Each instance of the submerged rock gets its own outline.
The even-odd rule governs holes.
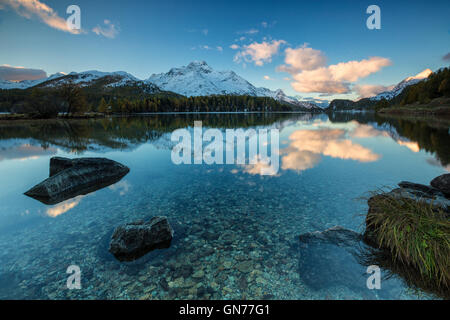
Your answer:
[[[316,291],[327,290],[335,290],[335,288],[348,288],[358,296],[368,299],[374,299],[378,297],[389,299],[396,298],[391,295],[391,290],[399,285],[399,280],[394,278],[387,280],[383,280],[383,285],[381,290],[368,290],[367,285],[367,278],[371,275],[367,273],[368,265],[364,264],[361,257],[365,255],[369,247],[362,241],[362,235],[358,233],[340,226],[336,226],[324,231],[317,231],[300,235],[299,258],[298,268],[299,276],[303,282],[310,288]]]
[[[86,158],[72,159],[57,157],[50,159],[50,177],[27,191],[25,195],[32,197],[46,204],[55,204],[77,196],[92,192],[110,185],[119,181],[129,172],[129,168],[115,161],[104,158]]]
[[[443,193],[448,197],[450,196],[450,174],[444,174],[442,175],[437,177],[433,179],[430,183],[433,187],[439,190]]]
[[[140,221],[130,223],[117,227],[114,232],[111,239],[109,250],[119,261],[132,261],[137,259],[149,252],[155,249],[168,248],[173,236],[173,231],[166,217],[161,217],[157,216],[150,219],[148,222]]]
[[[306,243],[328,242],[328,243],[343,247],[344,246],[353,246],[355,242],[361,241],[361,235],[358,233],[351,230],[346,229],[340,226],[336,226],[321,232],[317,231],[300,235],[299,238],[301,242]]]

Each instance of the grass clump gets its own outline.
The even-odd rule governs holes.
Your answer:
[[[393,261],[413,268],[417,270],[422,282],[426,281],[442,289],[448,289],[450,284],[450,222],[449,215],[443,209],[421,199],[413,199],[400,197],[376,191],[369,200],[369,211],[366,218],[366,226],[365,239],[370,244],[388,250]]]

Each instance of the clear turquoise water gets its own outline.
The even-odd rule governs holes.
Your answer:
[[[308,248],[317,251],[314,259],[300,247],[298,236],[303,233],[330,228],[336,224],[361,233],[367,205],[360,197],[367,196],[367,192],[383,186],[394,186],[403,179],[425,184],[436,176],[449,171],[450,154],[448,126],[420,121],[378,119],[369,114],[304,115],[300,114],[233,114],[211,115],[158,115],[143,117],[91,120],[32,122],[12,122],[0,124],[0,268],[0,299],[298,299],[419,299],[433,297],[409,287],[398,277],[383,279],[382,290],[370,290],[366,288],[365,268],[343,253],[329,269],[319,258],[335,248]],[[170,133],[177,128],[192,127],[194,120],[203,120],[203,127],[232,128],[280,128],[280,172],[275,176],[262,176],[253,172],[250,167],[235,165],[174,165],[171,161]],[[50,207],[23,195],[26,190],[48,177],[49,159],[54,156],[75,157],[106,157],[123,163],[131,169],[130,173],[113,186]],[[120,263],[107,251],[111,233],[118,225],[140,219],[147,219],[156,215],[167,216],[175,234],[170,249],[155,250],[134,262]],[[71,265],[79,265],[81,273],[81,290],[68,290],[66,268]]]

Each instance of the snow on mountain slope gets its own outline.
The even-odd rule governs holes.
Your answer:
[[[50,76],[50,77],[37,80],[26,80],[19,82],[4,81],[0,80],[0,89],[27,89],[35,86],[46,87],[57,87],[69,82],[80,85],[82,87],[86,87],[98,84],[105,87],[139,86],[151,90],[149,91],[160,90],[153,85],[144,82],[130,74],[122,71],[114,72],[102,72],[94,70],[79,73],[73,72],[69,74],[59,73]]]
[[[66,74],[62,73],[57,73],[45,78],[34,80],[25,80],[18,82],[9,81],[5,80],[0,80],[0,89],[26,89],[37,85],[50,80],[66,76]]]
[[[59,78],[55,79],[48,79],[51,80],[42,83],[44,87],[52,87],[59,86],[70,81],[71,82],[79,85],[83,87],[89,86],[94,84],[100,80],[104,80],[105,86],[115,87],[120,86],[133,85],[136,83],[142,81],[137,78],[126,72],[121,71],[115,72],[103,72],[95,70],[91,70],[78,73],[76,72],[69,73],[69,74]]]
[[[217,71],[213,69],[204,61],[193,61],[189,65],[177,68],[172,68],[168,73],[154,74],[145,81],[153,83],[163,90],[170,91],[187,96],[229,95],[247,95],[261,97],[270,97],[276,100],[298,106],[298,107],[310,109],[318,107],[310,103],[301,102],[294,98],[287,96],[281,89],[274,91],[262,87],[258,88],[254,86],[249,82],[232,71]]]
[[[393,98],[400,94],[406,87],[417,83],[427,78],[432,72],[430,69],[427,69],[414,76],[406,78],[395,86],[392,90],[383,92],[375,96],[370,98],[370,100],[376,100],[376,101],[380,100],[384,98],[388,100]]]
[[[247,94],[257,96],[257,89],[247,81],[236,74],[232,71],[215,71],[203,61],[195,61],[184,67],[176,68],[172,68],[168,73],[154,74],[146,81],[153,83],[164,90],[173,92],[187,96],[202,96],[224,94],[242,95]]]

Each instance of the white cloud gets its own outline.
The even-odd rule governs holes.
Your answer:
[[[236,44],[233,44],[229,47],[234,50],[235,50],[239,49],[240,46]]]
[[[104,22],[104,26],[97,25],[96,27],[91,30],[98,35],[101,35],[108,38],[112,39],[116,37],[119,32],[119,29],[113,24],[109,20],[105,19]]]
[[[370,97],[374,96],[380,93],[387,91],[392,90],[394,86],[373,85],[355,85],[353,88],[358,95],[359,95],[359,99]]]
[[[263,41],[262,43],[254,42],[248,45],[244,45],[241,50],[235,55],[234,60],[235,62],[239,63],[243,61],[246,62],[252,62],[258,66],[262,66],[266,63],[270,63],[272,61],[272,57],[278,53],[281,45],[287,42],[283,40],[273,40],[270,42]]]
[[[13,81],[34,80],[41,79],[47,77],[47,75],[45,71],[41,69],[33,69],[21,67],[15,67],[7,65],[2,65],[0,68],[0,79],[4,80]]]
[[[307,47],[306,44],[301,47],[296,49],[288,48],[285,51],[285,61],[286,65],[279,66],[277,70],[291,73],[297,73],[306,70],[313,70],[326,65],[326,56],[319,50],[317,50]]]
[[[36,17],[43,22],[49,26],[55,29],[74,34],[78,34],[82,32],[80,30],[72,29],[67,26],[66,20],[58,15],[52,8],[45,4],[37,0],[1,0],[3,6],[8,6],[14,10],[18,14],[28,19],[33,19],[31,18]],[[0,6],[0,10],[5,7]]]
[[[266,80],[272,80],[272,78],[270,76],[266,75],[262,77]]]
[[[255,28],[250,28],[252,29],[237,32],[237,34],[245,34],[250,35],[255,34],[259,32],[259,30]]]
[[[216,46],[216,47],[208,45],[198,45],[200,46],[195,46],[190,49],[193,50],[199,49],[204,50],[216,50],[220,52],[223,52],[223,47],[221,46]]]
[[[334,65],[324,66],[320,66],[323,62],[318,58],[316,53],[314,59],[303,59],[305,55],[299,54],[299,61],[289,60],[284,61],[289,64],[278,68],[279,71],[283,71],[290,72],[294,80],[291,84],[294,89],[299,92],[316,92],[326,94],[342,94],[351,92],[350,85],[359,79],[364,78],[382,69],[383,67],[391,65],[391,60],[381,57],[373,57],[357,61],[342,62]],[[300,66],[307,68],[298,71]],[[290,58],[298,54],[291,54]],[[318,66],[316,69],[312,67]]]

